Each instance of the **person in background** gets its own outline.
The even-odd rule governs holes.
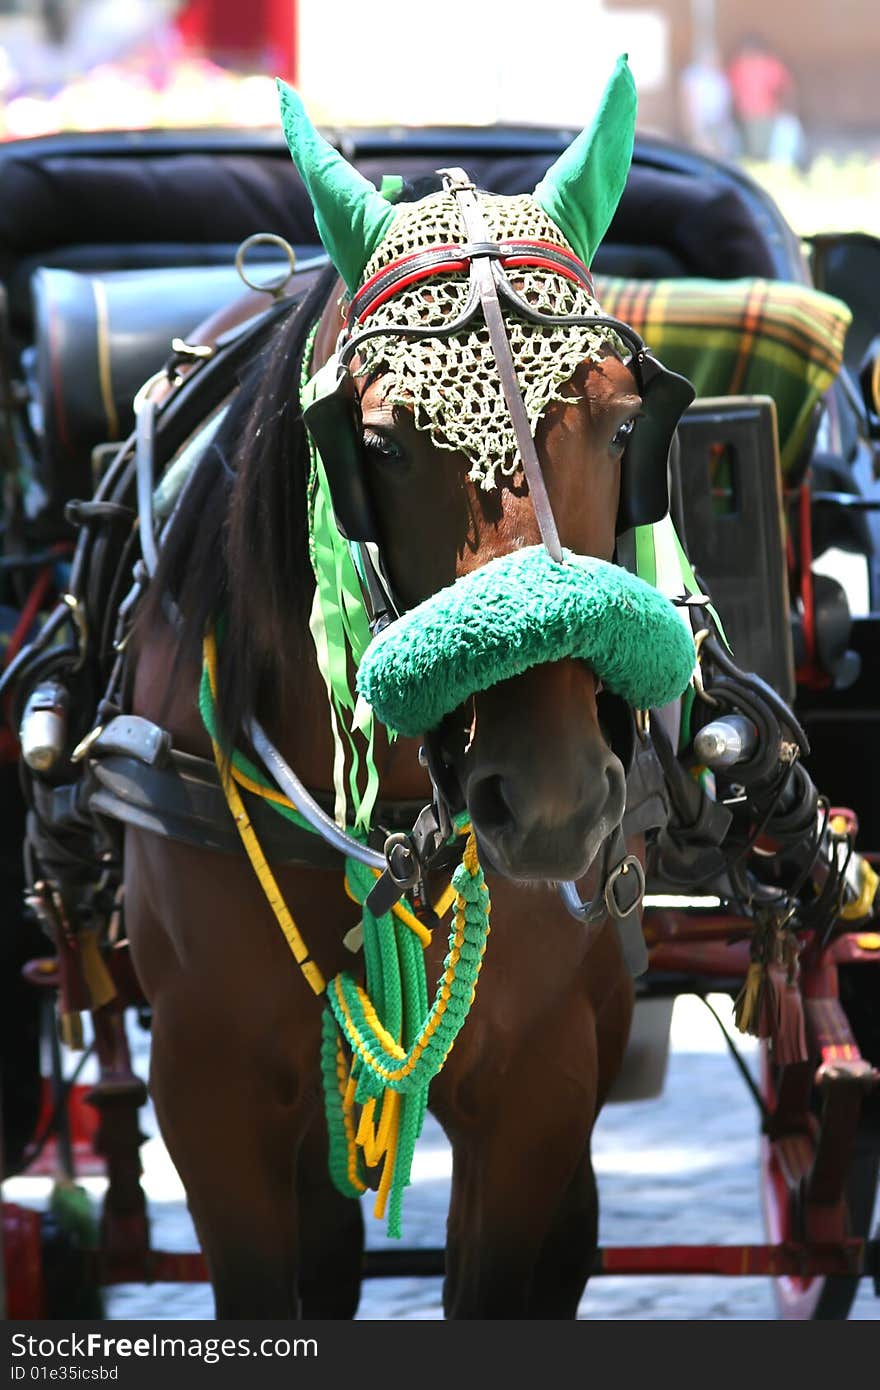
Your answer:
[[[799,163],[803,152],[803,131],[795,110],[795,85],[792,73],[761,36],[754,35],[746,37],[740,44],[727,70],[734,111],[741,135],[743,151],[747,157],[757,160],[771,160],[791,164]]]

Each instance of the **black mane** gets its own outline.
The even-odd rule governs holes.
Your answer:
[[[299,404],[299,389],[306,338],[326,303],[337,275],[331,266],[278,323],[239,388],[226,417],[189,480],[165,542],[152,591],[155,606],[167,592],[175,597],[182,619],[177,661],[198,658],[206,625],[213,617],[226,616],[219,671],[218,707],[221,724],[231,745],[239,736],[244,721],[255,712],[268,719],[284,698],[284,674],[305,658],[308,614],[315,585],[308,552],[307,507],[309,452]]]

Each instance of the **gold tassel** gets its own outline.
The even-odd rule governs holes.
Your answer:
[[[744,984],[734,1003],[734,1018],[738,1030],[746,1034],[758,1036],[758,1008],[764,974],[764,969],[760,962],[754,960],[750,962]]]
[[[77,938],[82,974],[89,992],[92,1009],[99,1009],[117,997],[117,990],[99,949],[97,939],[97,932],[93,929],[79,931]]]
[[[60,1040],[64,1046],[73,1051],[81,1051],[84,1047],[84,1037],[82,1020],[80,1012],[61,1012],[58,1017],[58,1032]]]

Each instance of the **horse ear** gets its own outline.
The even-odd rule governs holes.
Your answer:
[[[588,265],[612,218],[623,191],[632,157],[637,101],[635,86],[625,53],[619,58],[591,126],[583,131],[557,160],[534,190],[534,197],[563,233],[578,256]]]
[[[357,288],[365,265],[386,234],[396,215],[394,207],[322,137],[310,121],[298,94],[281,79],[277,79],[283,131],[294,163],[303,180],[312,201],[318,230],[322,243],[350,292]]]

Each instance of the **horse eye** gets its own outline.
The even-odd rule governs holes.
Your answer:
[[[394,440],[383,434],[376,433],[371,430],[365,430],[363,437],[364,450],[374,459],[381,462],[400,462],[404,456],[401,447]]]
[[[624,450],[633,432],[638,417],[632,417],[623,423],[618,429],[612,438],[610,446],[613,450],[621,452]]]

